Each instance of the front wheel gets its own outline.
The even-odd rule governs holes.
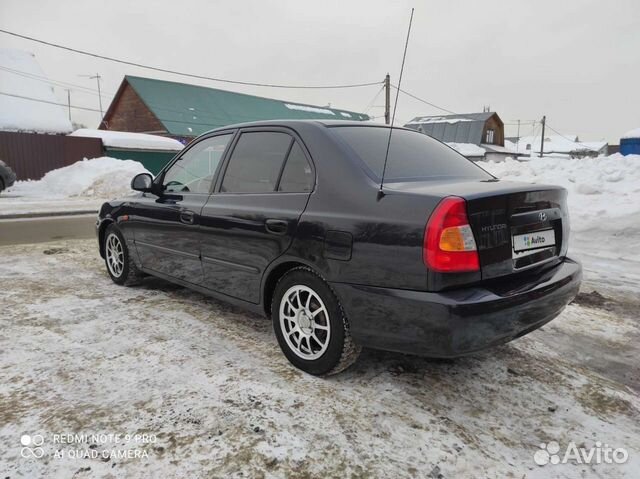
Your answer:
[[[130,286],[138,284],[142,278],[142,274],[131,257],[124,238],[121,232],[115,225],[111,224],[107,228],[104,239],[104,250],[106,267],[110,277],[116,284]]]
[[[349,367],[357,358],[361,349],[353,341],[350,333],[349,324],[337,297],[328,284],[318,275],[308,268],[300,267],[291,270],[280,279],[276,286],[271,307],[273,324],[278,342],[287,359],[296,367],[310,374],[319,375],[335,374]]]

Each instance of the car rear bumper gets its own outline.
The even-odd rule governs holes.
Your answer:
[[[443,292],[425,292],[373,287],[340,283],[332,283],[351,322],[351,332],[356,342],[367,347],[435,357],[454,357],[464,355],[510,341],[540,327],[557,316],[578,292],[582,276],[582,269],[580,263],[567,258],[562,263],[533,278],[512,278],[506,283],[496,283],[486,287],[473,287]]]

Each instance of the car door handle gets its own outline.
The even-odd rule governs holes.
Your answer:
[[[181,210],[180,213],[179,217],[181,222],[187,224],[194,224],[195,220],[195,214],[193,211],[187,210]]]
[[[283,235],[287,233],[289,224],[288,221],[275,219],[266,219],[265,224],[266,230],[271,233],[279,235]]]

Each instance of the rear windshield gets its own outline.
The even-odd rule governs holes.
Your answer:
[[[402,181],[443,178],[454,178],[491,179],[492,176],[458,153],[444,144],[422,133],[401,129],[394,129],[392,135],[384,181],[391,180]],[[390,129],[381,127],[367,126],[332,127],[331,131],[344,141],[379,180],[381,178]]]

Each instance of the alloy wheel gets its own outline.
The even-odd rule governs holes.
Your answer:
[[[290,350],[302,359],[313,360],[323,356],[329,344],[331,332],[328,312],[319,295],[309,287],[302,285],[294,285],[285,292],[280,303],[279,316],[281,329],[286,343]]]
[[[112,233],[107,237],[106,244],[106,261],[110,272],[114,277],[119,278],[122,274],[124,267],[124,252],[122,243],[119,237],[116,234]]]

